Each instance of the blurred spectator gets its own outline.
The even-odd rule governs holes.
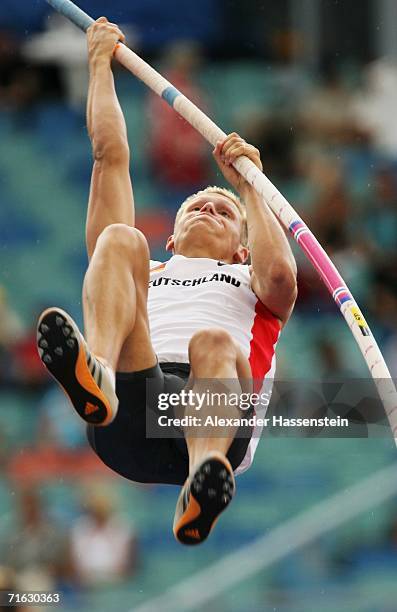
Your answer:
[[[14,366],[14,377],[17,383],[29,391],[41,391],[49,384],[49,378],[43,367],[37,351],[36,332],[36,325],[29,330],[24,337],[15,342],[12,347],[12,351]]]
[[[149,155],[153,177],[161,190],[161,199],[165,200],[171,210],[176,210],[187,196],[208,184],[210,168],[210,159],[208,146],[202,136],[160,98],[154,94],[150,94],[149,101],[149,126],[150,132]],[[201,61],[200,49],[195,42],[188,41],[175,43],[165,52],[164,59],[165,68],[161,70],[167,79],[188,98],[204,110],[203,96],[195,78],[195,74]]]
[[[15,573],[12,568],[7,565],[0,565],[0,592],[11,592],[17,590],[17,582]],[[2,601],[0,605],[0,612],[8,612],[13,610],[16,612],[21,612],[21,609],[19,605],[2,605],[6,602]]]
[[[39,87],[37,75],[26,63],[21,56],[19,43],[9,32],[2,30],[0,33],[0,108],[2,107],[12,111],[26,109],[39,94]]]
[[[18,385],[30,390],[40,390],[48,384],[48,377],[42,366],[36,347],[36,331],[35,326],[30,329],[26,329],[17,313],[9,305],[5,289],[0,284],[0,384]]]
[[[71,23],[55,12],[46,22],[46,32],[35,34],[27,39],[23,47],[23,53],[29,63],[35,62],[40,72],[52,65],[52,82],[54,93],[61,95],[65,94],[71,106],[81,108],[85,103],[87,92],[88,71],[86,51],[86,40],[84,34]]]
[[[305,178],[310,187],[310,195],[305,202],[306,210],[300,212],[315,236],[331,258],[356,297],[360,297],[365,288],[367,281],[367,264],[363,255],[360,250],[356,249],[351,234],[350,221],[353,202],[346,180],[342,165],[326,155],[317,154],[308,157],[304,168]],[[316,306],[324,310],[334,312],[334,306],[325,287],[310,262],[299,252],[298,257],[298,274],[299,290],[297,307],[302,309],[311,310]]]
[[[7,296],[5,288],[0,285],[0,385],[10,381],[13,375],[13,366],[11,354],[13,344],[21,340],[23,336],[24,330],[22,322],[17,314],[8,303]]]
[[[261,153],[261,158],[265,173],[277,185],[281,181],[285,182],[291,179],[295,176],[295,161],[294,157],[295,137],[295,133],[291,125],[291,121],[287,121],[282,115],[273,114],[269,117],[263,113],[251,113],[241,118],[242,132],[247,141],[251,143],[259,149]]]
[[[397,255],[394,253],[394,257],[390,257],[387,262],[382,260],[373,266],[372,275],[372,288],[370,296],[369,307],[370,316],[375,322],[376,336],[381,343],[390,342],[396,337],[397,333]]]
[[[282,111],[288,119],[295,116],[298,109],[302,101],[306,98],[311,79],[310,73],[304,66],[303,59],[306,54],[306,47],[308,43],[299,32],[286,28],[277,29],[269,36],[265,35],[265,39],[270,40],[271,44],[272,68],[274,77],[275,96],[276,108],[278,112]]]
[[[44,309],[40,306],[37,311],[30,318],[30,327],[24,327],[23,331],[15,336],[9,348],[11,361],[10,382],[15,385],[28,392],[39,393],[43,391],[49,384],[50,378],[43,367],[37,350],[36,329],[37,314]]]
[[[0,475],[6,471],[8,465],[9,455],[11,447],[9,436],[6,431],[2,422],[0,425]]]
[[[334,342],[331,337],[328,337],[324,336],[318,338],[316,344],[316,351],[318,358],[318,373],[319,377],[326,381],[326,380],[343,381],[353,377],[353,370],[346,367],[346,362],[343,355],[343,346]]]
[[[388,257],[397,251],[397,168],[390,164],[386,165],[382,164],[374,173],[371,186],[372,188],[367,198],[365,198],[362,206],[361,219],[359,226],[362,233],[362,239],[365,245],[368,255],[377,259]],[[358,216],[361,211],[357,211]]]
[[[327,244],[335,250],[345,247],[348,242],[348,222],[351,209],[350,196],[341,163],[336,161],[325,154],[312,156],[306,175],[312,186],[314,197],[309,214],[308,223],[321,244]]]
[[[380,58],[369,65],[364,73],[365,83],[361,91],[357,93],[354,103],[354,112],[361,129],[367,131],[371,136],[375,145],[380,152],[396,158],[397,154],[397,118],[395,110],[397,105],[397,64],[385,58]]]
[[[83,587],[92,587],[115,583],[122,581],[133,576],[137,566],[137,536],[130,524],[126,522],[117,509],[112,489],[97,485],[86,487],[82,506],[85,514],[72,526],[70,540],[72,561],[75,574]]]
[[[20,318],[16,312],[12,308],[8,302],[7,295],[5,288],[0,285],[0,346],[1,346],[7,349],[16,341],[23,337],[24,331],[24,327]]]
[[[35,585],[39,581],[46,585],[44,589],[56,589],[57,585],[63,582],[68,572],[67,540],[59,525],[50,520],[44,509],[38,490],[32,487],[20,490],[17,497],[18,505],[17,510],[18,522],[14,530],[6,536],[5,540],[1,544],[1,562],[5,562],[21,576],[33,573],[36,577]]]
[[[299,110],[303,138],[307,143],[316,144],[340,145],[350,143],[355,143],[358,137],[362,135],[356,124],[354,109],[354,98],[351,90],[347,87],[337,66],[330,62],[325,65],[322,74],[322,82],[307,91]]]

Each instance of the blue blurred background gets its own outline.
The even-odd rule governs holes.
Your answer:
[[[392,439],[265,438],[260,444],[253,467],[238,479],[238,495],[206,544],[194,550],[183,549],[173,541],[171,527],[177,488],[134,485],[109,472],[88,448],[82,426],[44,372],[34,349],[34,323],[41,308],[57,303],[81,321],[81,285],[87,263],[84,244],[84,228],[91,164],[84,110],[87,82],[85,36],[51,11],[43,0],[1,0],[0,13],[0,588],[62,590],[64,610],[130,610],[247,544],[340,490],[347,501],[355,483],[396,461]],[[103,14],[123,27],[131,46],[209,114],[226,132],[235,131],[260,148],[266,174],[298,211],[334,261],[363,310],[393,375],[397,376],[397,44],[394,28],[397,18],[395,0],[281,0],[268,2],[231,0],[171,1],[82,0],[80,6],[95,18]],[[274,610],[278,612],[395,612],[397,608],[397,504],[392,490],[384,501],[376,486],[366,492],[374,507],[361,512],[357,501],[353,519],[302,547],[280,560],[239,582],[237,565],[232,586],[194,608],[192,598],[169,609],[203,609],[217,611]],[[117,89],[126,118],[132,154],[132,173],[139,226],[149,238],[153,259],[165,258],[164,242],[172,230],[174,212],[187,195],[208,184],[220,184],[207,143],[129,74],[115,66]],[[342,376],[369,377],[366,366],[340,314],[311,267],[294,246],[299,268],[299,296],[295,312],[279,343],[278,379],[322,379]],[[207,581],[198,579],[197,590],[205,593]]]

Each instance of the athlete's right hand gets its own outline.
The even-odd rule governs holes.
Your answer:
[[[119,41],[124,42],[126,38],[117,25],[108,21],[106,17],[100,17],[87,29],[87,38],[89,59],[90,63],[95,63],[103,61],[111,63],[110,62],[117,44]]]

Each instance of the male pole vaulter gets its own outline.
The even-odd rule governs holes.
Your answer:
[[[151,262],[146,237],[134,227],[134,202],[129,170],[129,151],[125,122],[115,91],[111,63],[115,45],[125,37],[117,26],[101,17],[87,31],[90,77],[87,107],[88,130],[92,143],[94,160],[86,226],[86,240],[89,264],[83,287],[85,339],[69,315],[59,308],[50,308],[41,315],[38,324],[38,347],[43,363],[66,392],[79,415],[88,425],[88,438],[93,449],[104,462],[116,472],[133,481],[183,485],[175,511],[174,534],[184,544],[198,544],[208,536],[218,516],[230,502],[235,492],[234,474],[242,473],[251,465],[260,432],[250,431],[251,437],[240,437],[238,428],[213,427],[209,436],[203,428],[184,428],[184,439],[152,438],[146,436],[147,379],[162,393],[180,392],[188,383],[193,392],[202,390],[202,381],[210,378],[215,388],[234,388],[227,381],[259,380],[274,377],[275,347],[281,329],[291,314],[296,297],[296,265],[285,235],[274,216],[254,190],[230,164],[239,156],[246,155],[262,170],[259,152],[234,133],[216,145],[213,155],[224,176],[241,198],[225,188],[209,187],[187,198],[176,215],[174,230],[165,247],[173,254],[166,263]],[[240,417],[241,409],[227,402],[215,410],[218,417]],[[209,402],[201,408],[202,421],[214,411]],[[187,406],[185,415],[195,414],[194,406]],[[252,266],[244,265],[250,253]]]

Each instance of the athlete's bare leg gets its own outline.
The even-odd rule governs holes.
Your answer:
[[[229,334],[221,329],[209,329],[198,332],[192,337],[189,347],[189,356],[194,383],[192,388],[192,392],[203,393],[208,389],[210,392],[239,393],[241,389],[239,378],[245,387],[251,376],[251,370],[248,360]],[[226,456],[238,428],[226,427],[205,427],[204,423],[207,416],[217,416],[221,418],[237,418],[241,416],[241,411],[237,406],[226,404],[215,405],[204,404],[199,413],[194,411],[194,407],[190,407],[185,414],[199,414],[202,425],[186,431],[186,439],[189,455],[190,471],[212,451],[217,451]]]
[[[186,409],[185,415],[200,416],[201,426],[186,428],[184,432],[189,454],[189,476],[182,489],[176,507],[173,530],[177,540],[185,544],[197,544],[206,539],[221,512],[228,506],[235,492],[235,482],[232,467],[226,456],[237,431],[237,427],[224,427],[216,426],[209,428],[205,426],[206,417],[233,418],[241,415],[240,409],[231,402],[214,406],[210,401],[197,412],[194,404]],[[188,386],[194,393],[238,393],[247,390],[251,373],[249,363],[230,335],[222,329],[208,329],[195,333],[190,342],[189,353],[191,368],[191,377]]]
[[[40,317],[38,325],[38,346],[43,363],[65,391],[78,414],[88,423],[95,425],[107,425],[115,418],[118,408],[118,400],[115,390],[115,372],[144,370],[155,365],[157,360],[150,341],[146,303],[148,286],[149,264],[148,250],[145,238],[138,230],[122,224],[108,225],[99,237],[84,282],[83,300],[86,334],[84,339],[72,318],[64,311],[55,307],[47,309]]]
[[[122,224],[114,224],[107,227],[99,237],[84,281],[83,302],[86,338],[90,350],[97,356],[107,361],[114,371],[135,371],[145,369],[156,365],[156,357],[150,341],[148,317],[146,308],[149,274],[149,251],[145,237],[140,231]]]

